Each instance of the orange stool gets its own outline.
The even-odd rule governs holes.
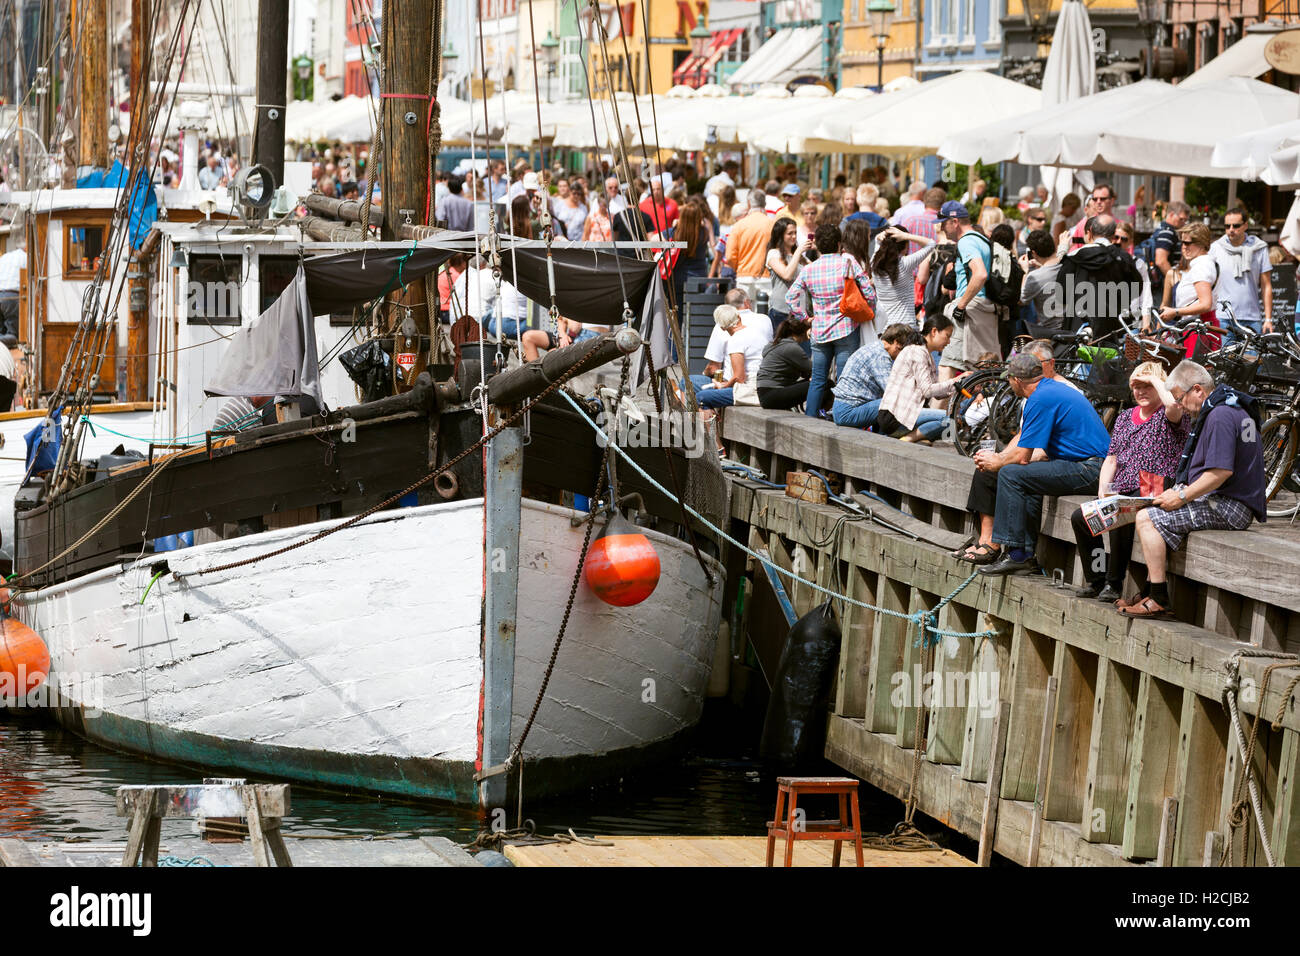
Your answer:
[[[858,781],[851,778],[819,777],[779,777],[775,819],[767,824],[768,832],[766,866],[773,867],[776,838],[780,836],[786,840],[784,867],[792,867],[794,842],[800,840],[834,840],[833,866],[838,867],[840,863],[842,841],[850,840],[854,842],[857,867],[864,867],[864,862],[858,798]],[[800,794],[809,795],[838,796],[840,819],[798,822],[797,804]]]

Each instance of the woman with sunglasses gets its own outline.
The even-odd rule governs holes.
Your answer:
[[[1152,324],[1150,320],[1153,310],[1153,301],[1148,264],[1144,259],[1134,254],[1136,238],[1134,226],[1130,223],[1120,221],[1117,225],[1117,241],[1123,250],[1134,257],[1134,263],[1141,278],[1141,289],[1138,300],[1141,331],[1149,331]]]
[[[1209,253],[1211,238],[1209,227],[1202,223],[1194,223],[1183,228],[1180,233],[1181,260],[1178,269],[1171,272],[1164,286],[1161,319],[1172,324],[1193,317],[1215,328],[1220,327],[1214,311],[1213,287],[1217,283],[1219,268]],[[1203,343],[1198,343],[1201,335],[1193,334],[1186,339],[1186,357],[1193,360],[1199,345],[1203,351],[1218,349],[1220,343],[1218,334],[1207,334]]]

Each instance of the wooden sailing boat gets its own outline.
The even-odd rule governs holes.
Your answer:
[[[334,320],[399,288],[396,315],[420,311],[418,282],[474,238],[455,234],[402,243],[315,244],[284,224],[213,227],[202,223],[160,226],[162,325],[189,332],[171,337],[170,422],[212,424],[202,391],[248,354],[305,390],[311,378],[326,410],[230,434],[208,433],[188,450],[155,449],[142,461],[88,460],[65,445],[56,468],[32,473],[17,493],[15,612],[45,639],[53,661],[49,683],[58,720],[99,743],[164,759],[419,798],[501,807],[512,754],[522,747],[529,796],[563,792],[616,776],[679,743],[701,714],[720,616],[722,568],[693,537],[680,503],[635,474],[621,475],[620,492],[639,496],[641,530],[657,550],[662,574],[651,599],[630,608],[606,604],[580,583],[565,606],[589,536],[574,495],[592,496],[610,465],[587,420],[597,411],[589,402],[578,412],[551,387],[557,366],[591,368],[638,345],[624,333],[554,352],[541,367],[487,382],[495,422],[508,422],[529,403],[527,427],[505,427],[480,451],[488,421],[472,393],[479,372],[464,361],[457,381],[411,371],[412,387],[385,399],[351,405],[351,384],[332,369],[318,376],[308,348],[284,361],[249,351],[276,321],[283,340],[299,329],[306,344],[330,351],[352,331]],[[564,313],[613,326],[628,307],[638,314],[658,279],[654,264],[581,249],[546,249],[523,243],[510,250],[519,287],[533,299],[552,294]],[[243,282],[239,329],[228,339],[195,332],[174,292],[205,255],[237,263]],[[632,454],[663,489],[685,476],[693,505],[721,520],[722,479],[715,460],[647,447]],[[390,90],[425,82],[432,4],[410,3],[400,25],[426,44],[386,64]],[[385,191],[387,210],[428,208],[426,176],[400,175],[404,148],[393,143]],[[282,109],[278,147],[271,116],[259,118],[258,142],[283,155]],[[190,530],[195,546],[150,554],[161,538]],[[266,289],[274,264],[294,266],[285,289]],[[388,22],[385,50],[405,49]],[[420,329],[424,365],[436,338]],[[413,125],[390,115],[389,131]]]

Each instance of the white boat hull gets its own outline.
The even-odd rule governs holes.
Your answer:
[[[248,558],[306,538],[331,522],[253,535],[148,557],[23,596],[18,614],[44,638],[51,652],[50,686],[60,721],[104,745],[183,763],[457,803],[477,802],[473,775],[481,754],[483,515],[481,499],[388,511],[301,549],[253,565],[177,582],[165,573],[140,603],[159,562],[184,573]],[[636,608],[610,608],[581,584],[556,667],[525,749],[528,795],[581,788],[668,744],[700,719],[719,625],[722,569],[709,560],[717,584],[710,589],[689,545],[649,531],[663,569],[656,593]],[[524,500],[522,520],[512,740],[517,740],[537,695],[559,626],[585,529],[570,526],[571,510]]]

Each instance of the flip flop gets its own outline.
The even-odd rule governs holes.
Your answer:
[[[1145,597],[1135,604],[1119,609],[1122,615],[1133,618],[1152,618],[1164,616],[1170,613],[1170,609],[1162,606],[1150,597]]]

